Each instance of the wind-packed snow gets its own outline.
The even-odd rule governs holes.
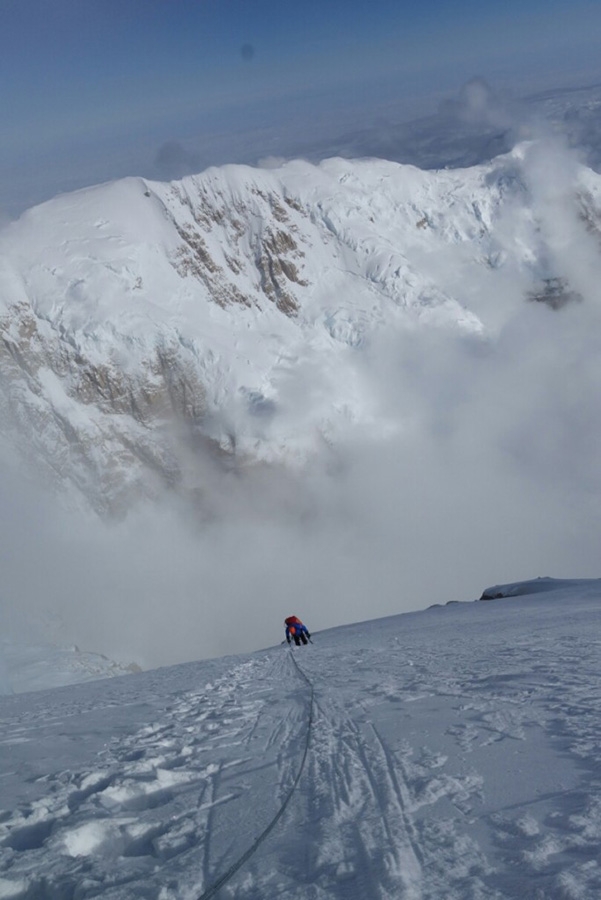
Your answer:
[[[601,697],[601,581],[539,581],[489,588],[484,594],[509,595],[489,602],[453,603],[423,611],[319,632],[315,621],[312,646],[291,649],[285,644],[248,655],[183,665],[101,682],[0,698],[0,897],[21,900],[36,898],[183,900],[205,897],[334,900],[596,900],[601,894],[601,803],[599,717]]]

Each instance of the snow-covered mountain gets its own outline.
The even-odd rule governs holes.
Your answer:
[[[457,603],[313,634],[313,645],[292,650],[280,645],[252,654],[177,666],[108,681],[0,698],[0,896],[17,900],[102,897],[106,900],[184,900],[281,898],[293,900],[597,900],[601,891],[599,852],[601,810],[599,721],[601,622],[599,615],[601,581],[539,581],[493,587],[483,593],[507,597],[489,602]]]
[[[548,183],[542,177],[537,145],[522,145],[508,155],[473,169],[430,172],[379,160],[331,160],[316,166],[298,160],[270,170],[231,166],[169,184],[132,178],[62,196],[31,210],[0,233],[0,411],[5,448],[35,463],[49,482],[105,512],[122,512],[138,497],[157,496],[166,488],[192,495],[203,490],[206,475],[199,458],[229,460],[301,463],[326,442],[335,444],[350,428],[374,438],[398,426],[379,408],[377,387],[366,375],[365,358],[379,337],[424,327],[463,332],[485,342],[516,303],[542,299],[555,309],[586,294],[587,273],[572,254],[574,241],[596,244],[601,210],[601,177],[582,167],[554,171]]]

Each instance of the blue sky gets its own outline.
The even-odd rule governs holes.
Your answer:
[[[280,153],[293,156],[295,147],[356,127],[368,128],[382,113],[399,118],[431,112],[445,96],[453,97],[471,76],[482,76],[495,86],[518,91],[601,77],[598,47],[601,34],[601,4],[587,0],[505,0],[501,3],[439,0],[357,2],[353,0],[307,0],[302,4],[264,0],[0,0],[0,125],[2,129],[0,203],[10,213],[62,190],[126,174],[168,175],[169,158],[188,168],[229,161],[247,161]]]

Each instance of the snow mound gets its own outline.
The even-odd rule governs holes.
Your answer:
[[[485,589],[479,599],[485,601],[506,598],[527,596],[552,592],[562,592],[562,596],[573,591],[580,595],[584,593],[589,596],[601,596],[601,579],[558,579],[546,576],[531,580],[523,581],[501,585],[496,585]]]
[[[3,640],[0,644],[0,694],[18,693],[49,689],[128,674],[141,670],[137,664],[123,665],[97,653],[82,651],[77,646],[65,647],[39,643],[35,644]]]

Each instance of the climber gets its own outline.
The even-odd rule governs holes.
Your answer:
[[[296,646],[300,646],[301,642],[306,645],[311,639],[311,636],[307,628],[297,616],[290,616],[286,618],[284,623],[286,627],[286,639],[289,645],[294,639]]]

